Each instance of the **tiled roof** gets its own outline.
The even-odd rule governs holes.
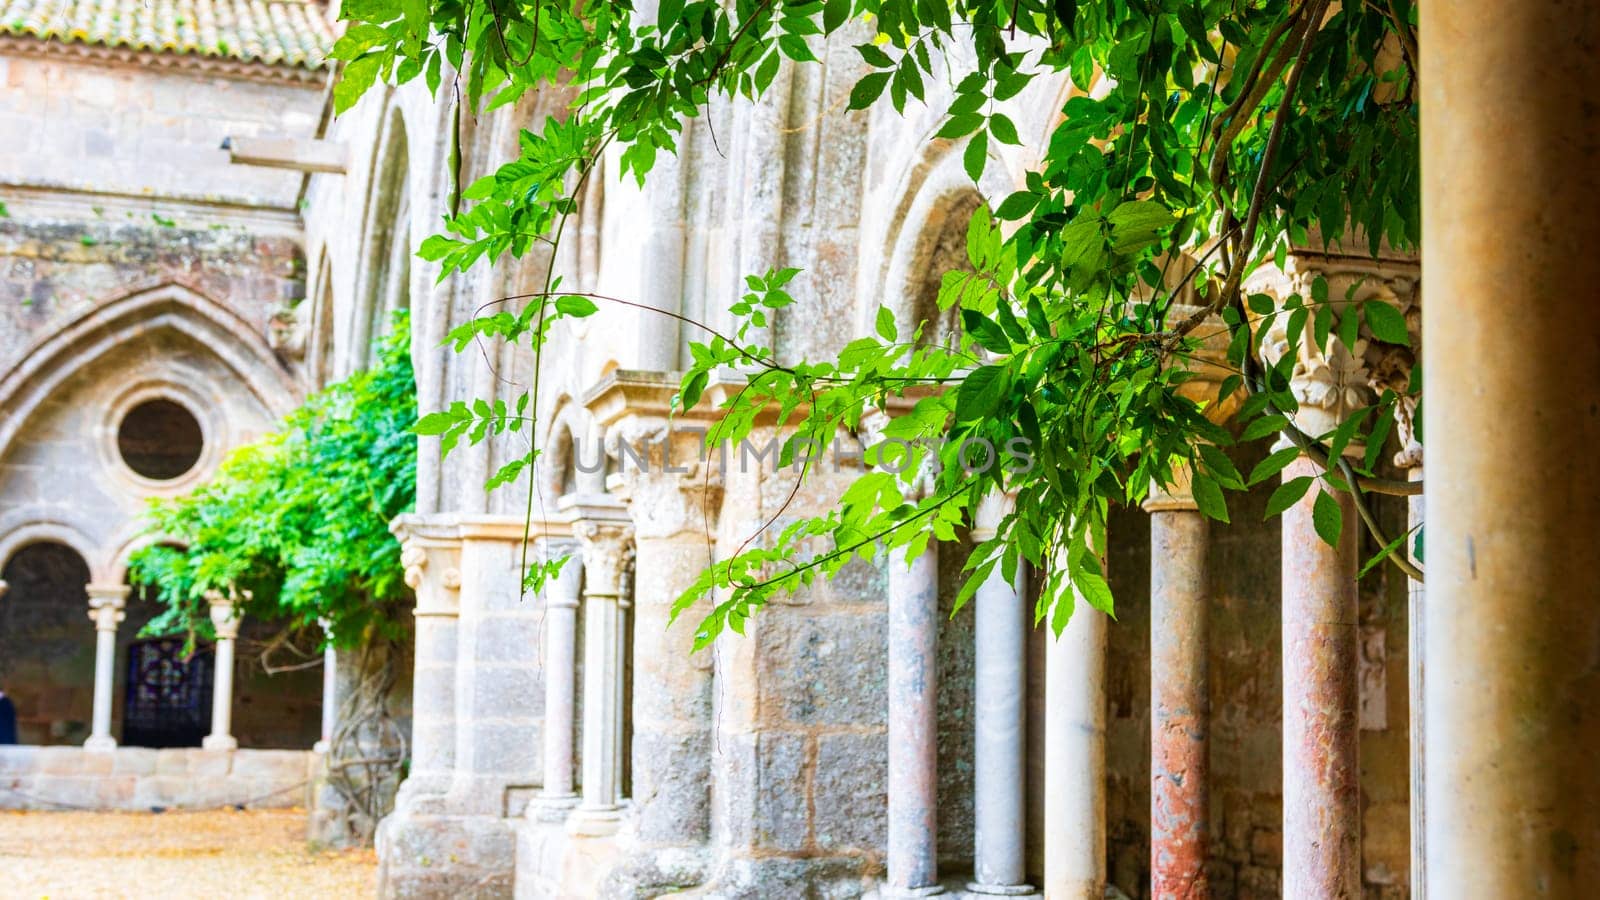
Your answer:
[[[309,68],[320,67],[335,38],[322,4],[303,0],[0,0],[0,33],[85,44]]]

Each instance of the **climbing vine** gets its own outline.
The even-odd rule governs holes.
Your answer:
[[[402,313],[375,346],[376,364],[312,396],[272,434],[229,453],[216,475],[185,496],[153,501],[146,515],[147,532],[161,540],[135,554],[130,568],[135,582],[150,586],[166,609],[145,628],[148,633],[210,634],[206,591],[235,595],[244,617],[280,626],[261,654],[265,666],[278,651],[292,650],[297,636],[326,634],[331,645],[354,654],[353,679],[343,688],[337,731],[329,744],[329,781],[346,800],[347,829],[359,840],[367,839],[392,800],[406,752],[406,739],[388,706],[400,662],[410,592],[404,583],[398,543],[389,530],[391,520],[414,507],[416,464],[414,424],[416,403],[407,318]]]
[[[782,67],[817,64],[825,41],[851,41],[862,69],[847,102],[852,110],[946,99],[938,139],[965,142],[961,160],[976,182],[996,149],[1023,141],[1006,102],[1065,80],[1075,87],[1024,183],[970,220],[967,270],[942,275],[939,308],[958,311],[960,334],[942,343],[899,330],[891,313],[831,359],[782,361],[771,345],[771,321],[790,314],[792,268],[753,273],[727,333],[701,325],[677,403],[691,409],[720,374],[748,373],[709,441],[739,441],[770,411],[794,423],[782,463],[893,406],[865,470],[828,513],[799,519],[708,569],[677,606],[719,598],[697,635],[703,645],[768,602],[888,546],[919,554],[930,539],[952,539],[987,493],[1012,491],[1016,508],[971,556],[963,600],[998,566],[1010,578],[1023,560],[1049,572],[1035,614],[1060,629],[1079,598],[1109,613],[1114,605],[1095,552],[1110,505],[1136,503],[1180,463],[1193,467],[1193,495],[1205,516],[1228,521],[1227,495],[1277,477],[1301,453],[1323,464],[1320,476],[1290,478],[1272,493],[1268,515],[1283,511],[1313,490],[1317,531],[1331,543],[1344,525],[1336,494],[1348,493],[1384,557],[1419,579],[1420,572],[1368,510],[1368,493],[1416,493],[1422,487],[1383,477],[1381,453],[1397,422],[1414,429],[1421,386],[1402,309],[1312,280],[1284,299],[1245,288],[1263,264],[1283,266],[1291,248],[1338,242],[1345,248],[1412,250],[1420,240],[1414,7],[1406,0],[1335,4],[1323,0],[662,0],[654,5],[560,0],[358,0],[342,7],[350,27],[333,51],[346,65],[334,101],[343,111],[376,82],[418,79],[456,99],[456,117],[505,105],[542,86],[564,86],[574,97],[570,111],[522,132],[518,157],[456,193],[444,231],[420,247],[445,275],[559,240],[577,192],[606,148],[617,145],[622,173],[641,181],[715,97],[760,99]],[[1323,434],[1296,427],[1295,367],[1307,355],[1337,356],[1333,340],[1386,348],[1396,371],[1371,403]],[[518,297],[451,334],[459,347],[486,336],[544,348],[558,319],[593,315],[599,303],[632,301],[563,291],[550,265],[542,290]],[[417,428],[455,442],[525,425],[524,410],[537,408],[538,383],[515,404],[462,403],[424,418]],[[1210,397],[1183,390],[1196,349],[1217,329],[1227,348],[1218,392]],[[1290,444],[1244,474],[1225,448],[1280,433]],[[966,452],[1021,441],[1036,465],[972,467]],[[532,468],[537,447],[490,479],[500,484]],[[1228,429],[1206,417],[1220,403],[1239,406]]]

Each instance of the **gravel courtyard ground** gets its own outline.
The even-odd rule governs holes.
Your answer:
[[[298,809],[162,813],[0,812],[0,898],[22,900],[78,900],[84,898],[270,898],[276,900],[373,897],[376,883],[375,859],[371,851],[312,851],[304,841],[306,814]]]

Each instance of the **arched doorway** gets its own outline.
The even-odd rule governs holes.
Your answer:
[[[164,611],[154,587],[140,583],[131,571],[127,581],[129,589],[125,623],[119,630],[120,689],[117,698],[120,740],[121,745],[157,748],[198,747],[210,730],[214,656],[210,646],[190,647],[186,634],[171,634],[154,637],[141,636],[146,625]]]
[[[18,741],[23,744],[80,745],[89,733],[93,702],[95,653],[95,629],[87,617],[89,568],[82,556],[64,544],[48,541],[26,545],[6,560],[0,574],[9,589],[0,601],[0,688],[13,700],[18,717]]]

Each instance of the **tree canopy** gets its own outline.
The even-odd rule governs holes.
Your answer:
[[[878,452],[835,509],[797,522],[707,571],[678,607],[718,591],[719,602],[699,630],[702,644],[742,621],[768,600],[890,546],[918,554],[930,539],[952,539],[985,495],[1014,493],[1015,509],[971,557],[963,599],[998,565],[1009,577],[1023,559],[1049,573],[1035,613],[1060,629],[1079,598],[1110,613],[1114,605],[1095,553],[1109,505],[1136,502],[1185,463],[1202,513],[1227,521],[1227,494],[1275,477],[1302,452],[1325,466],[1322,476],[1287,480],[1268,504],[1277,513],[1315,489],[1318,531],[1331,541],[1342,528],[1335,492],[1349,492],[1387,557],[1420,576],[1366,508],[1365,493],[1421,490],[1382,477],[1380,454],[1399,413],[1409,426],[1421,385],[1410,367],[1370,405],[1323,434],[1300,431],[1290,379],[1302,352],[1368,339],[1404,350],[1410,342],[1402,312],[1387,302],[1333,295],[1322,280],[1285,299],[1245,291],[1247,277],[1297,248],[1325,244],[1410,251],[1420,240],[1415,11],[1407,0],[1333,4],[1326,0],[664,0],[654,5],[555,0],[352,0],[342,7],[350,26],[333,51],[345,66],[334,100],[343,111],[376,82],[422,80],[457,99],[457,119],[548,85],[572,89],[572,109],[522,131],[519,157],[460,191],[444,230],[420,248],[446,274],[560,239],[576,193],[608,146],[619,145],[623,171],[641,180],[715,96],[761,99],[782,67],[815,64],[824,41],[852,40],[864,69],[848,100],[853,109],[944,100],[942,139],[965,140],[964,169],[977,181],[993,147],[1022,141],[1003,104],[1044,82],[1075,86],[1023,184],[973,214],[967,238],[969,269],[942,276],[939,307],[959,310],[960,334],[944,343],[897,331],[892,313],[832,358],[781,363],[765,326],[787,311],[793,268],[751,273],[730,335],[703,328],[681,388],[680,407],[693,408],[717,371],[754,372],[710,440],[743,438],[764,409],[793,414],[796,426],[784,456],[894,405],[884,437],[949,441]],[[459,344],[483,334],[543,347],[559,318],[588,315],[608,299],[563,292],[551,270],[539,294],[456,329]],[[520,428],[527,398],[512,407],[460,404],[420,422],[420,431],[477,441],[491,428]],[[1219,320],[1228,346],[1220,396],[1188,396],[1186,361]],[[1022,438],[1039,464],[965,472],[961,453],[979,439],[999,448]],[[1279,433],[1293,443],[1243,475],[1224,448]],[[1206,418],[1208,405],[1239,403],[1232,430]],[[538,447],[497,477],[514,477],[538,456]],[[1343,451],[1360,442],[1368,452],[1350,461]],[[1268,332],[1282,346],[1261,353]],[[1199,308],[1176,308],[1186,291]]]
[[[392,518],[414,507],[416,466],[416,400],[406,315],[399,314],[390,332],[378,340],[375,365],[313,395],[274,433],[232,451],[214,476],[184,497],[151,501],[146,530],[162,541],[138,551],[131,564],[135,580],[154,587],[167,608],[147,629],[156,633],[210,630],[205,593],[209,590],[251,592],[241,609],[246,616],[308,628],[327,620],[335,646],[356,646],[376,632],[392,635],[399,629],[398,608],[410,595],[403,581],[398,542],[388,529]]]

